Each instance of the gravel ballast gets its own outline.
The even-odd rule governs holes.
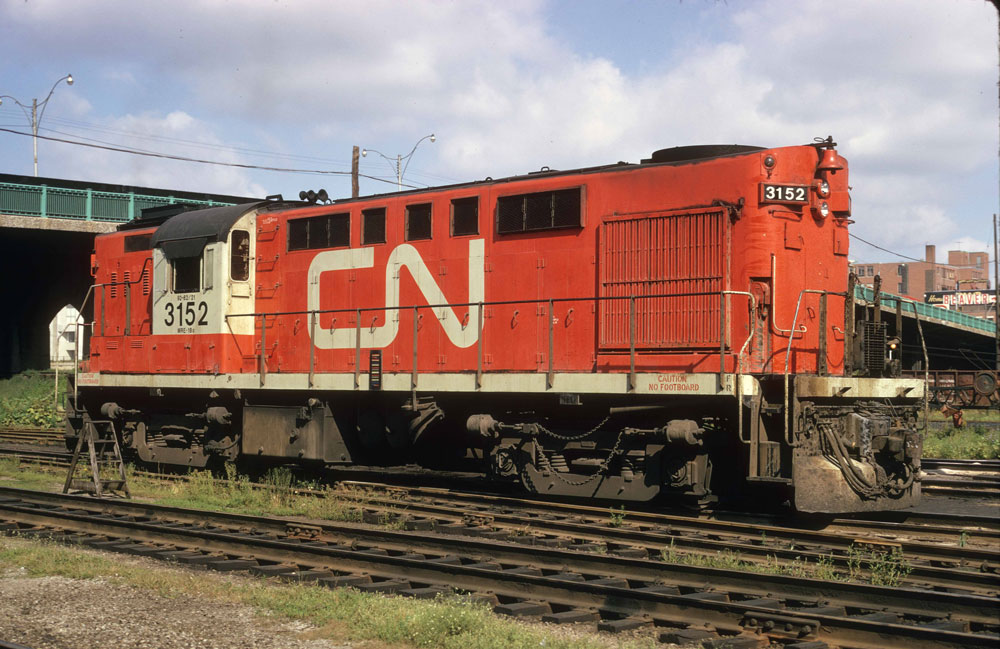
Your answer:
[[[33,649],[146,649],[344,649],[348,646],[325,640],[305,637],[315,627],[299,622],[280,621],[248,606],[222,602],[194,596],[165,597],[150,591],[100,580],[80,580],[54,576],[35,578],[25,576],[17,569],[0,576],[0,640],[24,645]]]

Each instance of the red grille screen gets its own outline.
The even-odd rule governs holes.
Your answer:
[[[607,221],[601,226],[600,293],[602,298],[636,296],[636,347],[640,349],[686,349],[719,346],[719,293],[726,286],[725,221],[724,210],[700,209],[689,211],[637,216]],[[630,344],[630,304],[628,299],[600,301],[600,346],[605,349],[627,349]],[[704,296],[680,296],[687,293],[712,293]],[[641,297],[652,295],[672,295],[677,297]]]

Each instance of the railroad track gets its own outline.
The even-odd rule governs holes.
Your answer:
[[[756,564],[777,571],[805,570],[821,565],[844,574],[852,571],[870,578],[870,572],[857,567],[863,552],[899,551],[911,569],[905,583],[918,588],[963,590],[987,595],[1000,593],[1000,555],[994,549],[1000,542],[997,519],[961,519],[942,525],[839,519],[829,522],[823,531],[790,527],[795,522],[785,519],[783,525],[768,524],[765,517],[743,517],[746,522],[669,514],[661,511],[619,510],[569,503],[558,503],[535,498],[504,496],[420,487],[402,487],[363,482],[342,482],[345,500],[355,503],[365,520],[461,536],[557,546],[585,542],[595,551],[656,560],[668,555],[673,561],[709,563],[727,561],[750,569]],[[326,491],[295,490],[300,494],[324,497],[332,495]]]
[[[43,465],[68,468],[70,462],[72,458],[72,453],[62,450],[56,450],[42,446],[25,444],[0,444],[0,456],[15,457],[19,459]]]
[[[953,459],[923,458],[920,463],[924,469],[933,470],[950,470],[963,472],[1000,474],[1000,459]]]
[[[11,444],[56,445],[62,445],[64,442],[64,431],[60,429],[16,428],[5,427],[7,428],[0,428],[0,443]]]
[[[227,571],[240,570],[329,586],[351,586],[366,591],[421,596],[457,591],[490,603],[497,612],[517,616],[539,616],[549,622],[594,621],[603,629],[614,631],[653,625],[664,642],[687,642],[718,636],[742,635],[747,643],[763,640],[786,643],[786,649],[834,645],[846,648],[995,647],[997,642],[996,598],[969,594],[881,587],[681,565],[590,551],[586,548],[519,545],[485,538],[473,539],[415,530],[395,530],[349,523],[305,522],[198,511],[129,502],[118,502],[0,488],[0,519],[6,532],[29,536],[47,536],[108,550],[161,558]]]
[[[996,518],[961,515],[906,512],[885,512],[831,520],[825,523],[826,530],[840,529],[872,534],[910,535],[932,542],[957,542],[963,532],[974,537],[1000,542],[1000,523]],[[407,475],[401,473],[395,477],[403,480],[392,483],[359,482],[351,479],[353,475],[385,475],[385,470],[368,471],[338,470],[335,474],[336,484],[362,485],[367,489],[408,489],[415,495],[422,493],[432,495],[441,493],[441,489],[406,486]],[[22,459],[49,466],[68,467],[71,453],[21,445],[0,445],[0,455],[16,455]],[[993,489],[976,490],[973,482],[949,482],[950,478],[932,477],[928,493],[987,499],[995,496]],[[543,496],[524,495],[519,498],[509,497],[504,502],[509,506],[519,507],[523,503],[532,503],[537,507],[557,507],[560,511],[572,505],[557,503]],[[459,485],[458,491],[476,491],[474,498],[484,497],[476,489],[478,482],[460,479],[448,482]],[[797,526],[800,522],[786,517],[770,517],[771,524],[780,527]],[[643,517],[658,516],[663,506],[652,506],[642,513]],[[632,504],[633,509],[625,515],[631,520],[635,520],[635,512],[644,509],[643,504]],[[715,512],[716,517],[744,518],[736,512]],[[743,518],[758,526],[763,515],[754,514],[752,519]],[[607,518],[608,509],[593,508],[603,512]],[[170,479],[178,479],[177,474],[167,474]],[[693,517],[689,514],[679,514],[687,520]],[[151,478],[160,474],[143,472]],[[968,461],[979,466],[985,461]],[[966,461],[948,461],[961,465]],[[421,474],[420,479],[427,480],[426,474]],[[892,519],[905,518],[902,523]]]
[[[994,517],[959,515],[943,513],[880,512],[869,514],[860,514],[847,518],[825,519],[822,528],[829,530],[838,529],[860,533],[906,535],[932,542],[955,543],[963,532],[976,538],[1000,543],[1000,522]],[[349,485],[371,490],[389,490],[394,494],[408,493],[415,497],[439,498],[443,492],[462,499],[460,506],[485,502],[491,496],[478,490],[479,482],[467,479],[445,480],[444,484],[457,485],[457,489],[415,486],[409,486],[408,479],[427,479],[427,475],[411,476],[405,473],[387,474],[384,469],[368,470],[363,466],[346,470],[336,470],[333,475],[336,484]],[[576,508],[583,512],[602,512],[606,520],[610,511],[606,508],[574,504],[570,501],[557,501],[544,496],[521,494],[517,496],[496,496],[492,499],[505,507],[523,507],[548,508],[562,516]],[[0,455],[11,455],[39,464],[56,467],[67,467],[71,457],[69,452],[28,445],[0,445]],[[626,515],[630,522],[642,520],[648,523],[669,525],[673,519],[695,520],[698,516],[682,510],[676,515],[663,514],[664,506],[633,503]],[[746,515],[736,512],[719,511],[706,513],[721,519],[748,522],[760,529],[761,521],[770,527],[802,527],[802,520],[786,516]],[[353,475],[372,476],[376,474],[397,479],[389,483],[352,480]],[[990,461],[942,460],[958,466],[971,465],[990,467]],[[178,474],[160,474],[153,472],[139,472],[143,476],[182,479]],[[969,490],[972,485],[961,483]]]
[[[655,559],[667,552],[679,558],[698,556],[737,558],[744,562],[788,567],[823,564],[846,571],[861,549],[899,550],[912,567],[907,582],[915,587],[964,589],[991,594],[1000,593],[1000,532],[997,519],[967,520],[963,527],[846,519],[836,519],[821,531],[755,522],[707,519],[648,511],[626,511],[530,499],[429,489],[343,483],[347,486],[370,490],[361,503],[362,515],[373,522],[382,520],[464,536],[514,540],[527,534],[542,535],[541,542],[549,544],[591,542],[598,550]]]
[[[926,474],[922,486],[925,492],[934,494],[966,498],[990,499],[1000,496],[1000,460],[960,460],[924,459],[921,464]]]

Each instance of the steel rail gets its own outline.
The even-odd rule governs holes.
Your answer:
[[[329,566],[336,571],[363,572],[389,581],[403,576],[409,582],[447,586],[469,591],[489,591],[509,599],[539,598],[553,604],[601,611],[604,615],[645,616],[655,623],[685,627],[693,623],[708,623],[724,633],[762,632],[771,639],[824,641],[844,647],[867,649],[890,647],[987,647],[996,644],[996,634],[952,630],[967,623],[994,630],[996,599],[934,592],[897,589],[681,566],[547,548],[525,548],[487,541],[474,541],[327,522],[315,527],[322,536],[313,540],[281,538],[290,521],[118,502],[97,502],[89,498],[46,495],[50,509],[38,506],[38,491],[26,496],[33,502],[21,503],[18,490],[5,489],[0,508],[4,518],[72,532],[113,536],[135,551],[135,541],[185,547],[221,554],[218,559],[225,562],[248,556],[280,566],[289,562],[306,566]],[[875,613],[851,615],[816,607],[814,611],[787,609],[773,598],[780,589],[791,602],[830,602]],[[900,623],[900,615],[940,621],[930,625]],[[169,548],[145,548],[144,553],[171,553]],[[437,558],[416,557],[413,552],[438,552]],[[731,591],[705,593],[706,584]],[[466,557],[465,563],[444,560],[455,555]],[[565,572],[574,571],[583,581],[569,579]],[[677,586],[696,590],[683,596]],[[748,601],[733,601],[730,596],[746,597]],[[950,621],[942,619],[944,611],[950,613]],[[664,587],[662,581],[677,583]]]
[[[83,511],[102,513],[127,511],[130,516],[152,519],[167,516],[173,519],[196,525],[213,525],[245,529],[249,526],[257,532],[280,533],[290,526],[320,529],[327,535],[348,538],[355,541],[359,534],[370,540],[374,539],[381,543],[398,542],[394,549],[400,550],[413,547],[414,537],[411,532],[396,532],[389,530],[362,528],[355,524],[319,522],[305,522],[284,517],[266,518],[239,514],[210,512],[147,504],[99,501],[84,497],[82,502],[76,501],[73,505]],[[43,505],[61,504],[61,494],[50,494],[39,492],[28,492],[20,497],[20,501]],[[455,539],[437,536],[438,540],[431,543],[437,550],[454,551],[468,544],[477,545],[481,540]],[[647,565],[649,560],[632,557],[616,557],[597,554],[583,554],[584,568],[592,568],[605,560],[637,561]],[[513,559],[538,552],[537,546],[527,548],[515,547],[508,558]],[[694,566],[677,566],[677,570],[698,572],[703,568]],[[18,490],[2,488],[0,494],[23,493]],[[629,573],[630,578],[642,578],[643,573]],[[790,595],[799,596],[810,594],[794,590]],[[857,584],[841,584],[849,590],[856,588]],[[860,600],[852,603],[857,606],[863,606],[866,601]],[[655,561],[656,566],[673,565]],[[783,576],[776,576],[780,579],[791,579]],[[734,572],[742,578],[744,573]],[[729,574],[734,571],[721,571]],[[505,544],[503,548],[512,548]]]
[[[709,530],[698,529],[697,519],[684,518],[684,526],[673,524],[659,528],[646,525],[636,528],[631,524],[619,527],[608,527],[607,512],[588,513],[579,520],[553,519],[551,513],[523,502],[519,513],[512,513],[506,504],[496,512],[463,498],[461,508],[442,504],[440,494],[434,491],[435,504],[411,500],[404,504],[391,498],[366,497],[362,510],[396,518],[401,507],[405,507],[406,518],[417,514],[426,518],[419,523],[429,524],[449,533],[475,537],[484,535],[509,540],[524,529],[610,545],[615,552],[637,552],[645,558],[656,558],[666,548],[687,555],[737,555],[740,560],[748,562],[772,562],[791,567],[801,562],[826,563],[841,569],[850,567],[852,547],[904,547],[898,541],[900,533],[914,533],[914,527],[901,524],[860,522],[837,535],[827,535],[834,543],[820,541],[816,538],[784,540],[788,547],[776,545],[780,536],[772,528],[755,525],[751,530],[723,531],[715,525]],[[956,589],[987,594],[1000,593],[1000,556],[972,556],[972,547],[956,556],[953,548],[946,548],[943,554],[909,542],[904,555],[914,561],[904,582],[915,587]],[[978,532],[957,537],[954,528],[949,528],[945,535],[950,540],[981,544],[983,535]],[[43,451],[36,457],[29,453],[27,459],[46,461],[47,456],[64,454]],[[465,525],[471,514],[478,524]],[[858,538],[858,531],[873,535],[868,538]],[[324,492],[306,492],[320,497]],[[776,528],[789,533],[789,528]]]
[[[1000,532],[981,525],[998,522],[992,518],[971,519],[954,515],[943,525],[925,525],[858,519],[837,520],[834,525],[841,531],[814,530],[752,522],[715,520],[644,511],[625,511],[629,523],[623,528],[607,527],[608,510],[599,507],[422,487],[403,487],[363,482],[341,482],[343,486],[366,490],[377,489],[393,493],[406,492],[410,500],[404,504],[390,498],[367,497],[365,506],[393,512],[404,506],[410,514],[418,513],[456,523],[471,512],[491,519],[494,524],[515,530],[530,524],[534,529],[596,540],[614,539],[618,542],[653,548],[658,543],[660,549],[673,540],[679,550],[696,549],[716,552],[736,549],[748,558],[794,561],[799,558],[832,559],[839,565],[845,564],[844,552],[854,544],[885,545],[887,535],[899,540],[905,535],[920,537],[925,541],[893,541],[911,558],[945,565],[978,566],[985,570],[980,576],[971,578],[966,584],[988,589],[1000,588],[999,578],[994,576],[1000,563],[1000,553],[968,547],[960,548],[929,543],[926,539],[933,538],[958,545],[963,542],[990,543],[1000,540]],[[912,579],[928,584],[954,587],[961,569],[913,566]],[[0,447],[0,454],[13,453],[27,460],[57,465],[65,464],[66,452]],[[578,521],[556,521],[544,517],[554,515],[576,517]],[[292,489],[299,493],[321,497],[325,493]],[[773,546],[774,541],[789,543],[789,549]],[[437,502],[421,503],[412,498],[432,499]],[[858,533],[871,535],[868,539],[857,537]],[[646,529],[632,530],[634,523]],[[441,504],[443,499],[459,506]],[[773,545],[761,543],[762,537]]]
[[[969,477],[950,475],[937,475],[924,479],[924,486],[965,488],[972,490],[995,490],[1000,489],[1000,476],[969,476]]]
[[[29,442],[53,444],[61,443],[63,440],[63,431],[51,429],[15,428],[0,428],[0,440],[15,442]]]
[[[664,513],[644,511],[626,511],[625,518],[632,523],[661,526],[675,530],[732,535],[738,534],[759,539],[763,533],[769,540],[781,540],[799,544],[818,544],[845,549],[850,545],[845,536],[823,531],[761,524],[757,522],[745,522],[688,517]],[[578,516],[605,523],[609,520],[609,509],[601,507],[521,498],[418,487],[412,488],[388,487],[388,489],[405,490],[409,496],[417,495],[440,499],[454,503],[450,508],[453,513],[458,505],[464,507],[488,505],[495,508],[510,507],[522,512],[536,511],[540,514],[564,514]],[[918,554],[922,552],[936,560],[986,562],[1000,565],[1000,551],[962,548],[936,544],[900,542],[901,549]],[[360,482],[343,484],[362,488],[383,486]],[[963,529],[951,529],[950,535],[957,543]],[[905,530],[905,524],[891,524],[887,526],[897,532]],[[843,519],[842,524],[849,525],[858,521]],[[996,535],[984,529],[983,534],[992,538]],[[548,522],[538,518],[539,525]],[[852,541],[863,540],[853,536]],[[885,541],[873,537],[872,541]]]
[[[989,460],[985,459],[954,459],[922,458],[921,465],[923,469],[940,470],[944,469],[951,470],[956,470],[974,472],[984,472],[1000,474],[1000,460],[994,459]]]
[[[963,531],[1000,542],[1000,519],[992,517],[920,512],[890,511],[876,515],[860,513],[848,518],[833,519],[827,523],[825,530],[841,528],[868,530],[876,534],[891,531],[897,534],[908,534],[951,541],[957,540]],[[435,496],[444,494],[467,501],[488,501],[506,506],[524,507],[528,506],[561,512],[583,511],[606,516],[608,511],[600,507],[538,499],[527,493],[519,498],[449,490],[433,487],[411,487],[394,484],[347,480],[338,480],[338,484],[368,489],[409,490],[416,495]],[[48,459],[53,465],[72,456],[67,452],[0,444],[0,455],[19,455],[25,460]],[[631,522],[638,520],[653,523],[676,520],[695,521],[708,519],[637,509],[626,512]],[[789,532],[800,530],[795,521],[784,521],[778,527]],[[715,516],[750,518],[746,513],[720,511]],[[885,519],[902,516],[911,522],[902,523]],[[632,503],[633,507],[642,507],[642,503]],[[758,519],[768,516],[762,514],[753,516]],[[148,477],[157,477],[156,473],[150,473]],[[759,521],[750,524],[760,527]],[[170,474],[172,480],[180,477]],[[309,490],[295,490],[304,493]]]
[[[763,527],[756,535],[736,532],[703,535],[671,526],[661,530],[609,526],[607,513],[600,519],[585,523],[569,520],[556,520],[521,514],[509,514],[479,510],[457,510],[454,506],[410,502],[402,503],[388,499],[367,499],[362,506],[365,510],[374,508],[383,514],[398,513],[402,508],[407,516],[421,515],[450,533],[476,537],[485,535],[515,541],[511,536],[524,529],[614,546],[614,552],[624,546],[642,551],[648,557],[654,558],[667,548],[686,554],[735,555],[749,563],[774,561],[782,565],[791,566],[803,561],[815,564],[824,561],[840,568],[849,567],[851,560],[849,549],[853,546],[883,548],[902,546],[900,542],[887,542],[884,538],[838,535],[836,542],[819,547],[814,543],[790,543],[788,547],[776,546]],[[909,544],[904,552],[906,558],[925,562],[932,565],[912,565],[906,582],[913,586],[970,590],[993,594],[1000,593],[1000,554],[992,553],[991,559],[955,559],[949,550],[942,554]],[[467,527],[461,524],[471,518],[474,522]],[[494,528],[506,530],[507,534],[497,533]],[[442,528],[442,520],[453,526]]]

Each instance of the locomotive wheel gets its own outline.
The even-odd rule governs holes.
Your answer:
[[[991,372],[981,372],[975,377],[973,385],[976,392],[977,393],[982,396],[990,396],[997,390],[997,378],[995,374]]]

